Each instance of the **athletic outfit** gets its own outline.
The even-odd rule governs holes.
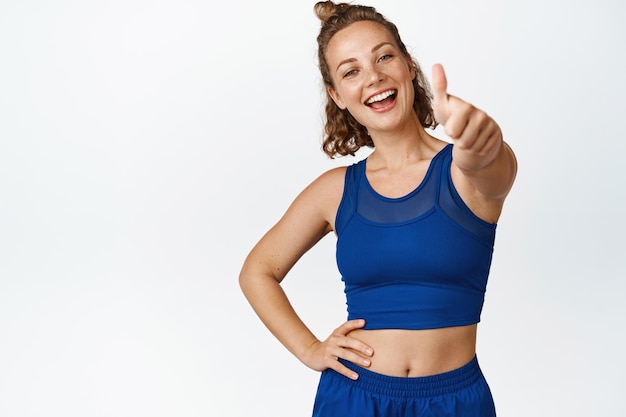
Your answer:
[[[365,178],[367,159],[347,167],[343,196],[336,216],[337,248],[337,264],[345,285],[348,319],[365,319],[365,329],[397,329],[418,330],[477,324],[480,318],[493,251],[496,226],[480,219],[472,213],[457,193],[451,178],[452,144],[447,144],[432,160],[421,184],[412,192],[402,198],[387,198],[377,193]],[[359,380],[353,381],[330,369],[322,373],[313,412],[313,417],[434,416],[495,416],[493,400],[475,357],[471,362],[456,370],[428,377],[395,377],[378,374],[342,360],[345,365],[359,373]]]

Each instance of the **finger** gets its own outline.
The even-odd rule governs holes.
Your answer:
[[[344,376],[353,380],[357,380],[359,376],[358,373],[348,368],[340,362],[336,360],[331,368],[340,374]]]
[[[363,358],[354,353],[347,350],[342,350],[338,356],[335,356],[331,363],[328,366],[328,367],[349,378],[356,380],[358,377],[358,372],[349,368],[345,364],[345,362],[351,362],[359,367],[364,368],[370,366],[371,362],[369,359]]]
[[[461,135],[455,142],[460,148],[479,153],[485,145],[491,133],[489,121],[491,121],[484,112],[477,111],[473,111],[469,118],[467,125]]]
[[[362,341],[352,337],[345,337],[342,343],[342,347],[350,349],[358,353],[362,354],[366,356],[373,356],[373,349]]]
[[[491,125],[490,125],[485,128],[479,132],[471,148],[471,152],[477,155],[483,156],[490,155],[500,143],[500,138],[498,129]]]
[[[442,65],[437,63],[433,65],[432,70],[432,80],[433,96],[434,100],[439,101],[447,101],[447,79]]]
[[[459,139],[464,133],[470,121],[470,117],[473,109],[471,105],[461,100],[451,96],[449,101],[450,105],[450,111],[447,119],[445,122],[445,133],[453,139]]]
[[[447,80],[442,64],[434,64],[432,68],[432,74],[431,81],[433,92],[433,97],[432,106],[435,118],[437,122],[445,126],[447,123],[451,113],[449,102],[449,96],[447,92]]]
[[[335,328],[335,333],[338,334],[345,336],[346,335],[352,331],[361,328],[365,326],[365,320],[361,319],[357,319],[355,320],[351,320],[344,323],[336,329]]]
[[[370,346],[355,338],[348,336],[351,331],[361,328],[365,325],[365,320],[358,319],[356,320],[351,320],[346,322],[340,326],[334,331],[332,336],[336,338],[335,344],[344,348],[348,348],[361,353],[366,356],[373,356],[373,350]]]
[[[498,135],[499,133],[499,127],[492,118],[482,111],[476,110],[471,115],[470,120],[461,137],[454,142],[462,149],[467,150],[479,155],[483,155],[488,154],[492,151],[493,147],[499,143]]]
[[[362,367],[366,367],[370,366],[371,362],[371,360],[367,358],[365,358],[355,353],[348,350],[345,350],[342,359],[349,361],[357,365]]]

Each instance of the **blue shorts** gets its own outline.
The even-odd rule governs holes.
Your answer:
[[[321,375],[313,411],[313,417],[435,417],[443,416],[453,417],[496,417],[495,408],[491,392],[479,367],[476,356],[469,363],[457,369],[437,375],[422,377],[397,377],[378,374],[341,359],[342,363],[359,374],[359,378],[354,381],[330,369],[325,370]]]

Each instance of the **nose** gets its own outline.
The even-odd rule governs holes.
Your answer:
[[[378,70],[379,69],[374,66],[372,66],[368,68],[367,73],[367,77],[368,85],[373,85],[378,83],[384,80],[384,74]]]

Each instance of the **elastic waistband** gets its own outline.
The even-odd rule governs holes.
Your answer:
[[[427,397],[446,394],[458,391],[471,385],[481,378],[482,374],[476,356],[469,362],[460,368],[444,373],[423,377],[402,377],[383,375],[358,366],[343,359],[339,359],[344,365],[359,374],[359,378],[354,381],[346,379],[354,386],[370,392],[392,397],[405,398]],[[346,378],[339,374],[335,375]]]

